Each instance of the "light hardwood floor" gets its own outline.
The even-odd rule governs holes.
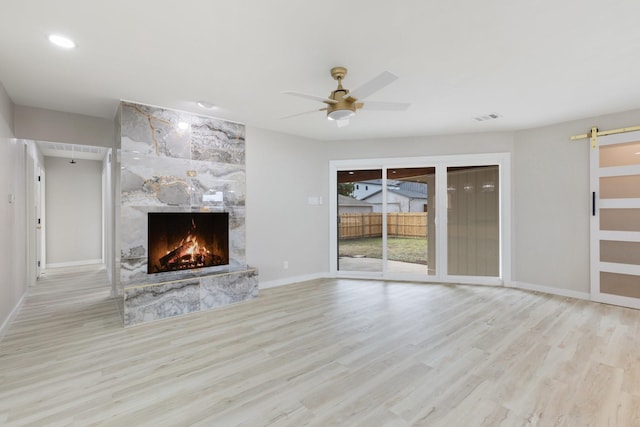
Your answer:
[[[255,301],[123,330],[114,302],[109,299],[104,270],[85,268],[81,270],[52,270],[31,289],[23,307],[0,344],[0,425],[243,426],[640,426],[640,311],[511,289],[348,280],[320,280],[264,290]]]

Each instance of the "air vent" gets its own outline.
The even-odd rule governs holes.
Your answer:
[[[475,120],[480,122],[497,119],[503,116],[497,113],[490,113],[483,115],[474,117]]]

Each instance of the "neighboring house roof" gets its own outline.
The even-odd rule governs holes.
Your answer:
[[[369,207],[373,206],[370,203],[350,197],[342,195],[338,195],[338,205],[341,206],[365,206]]]
[[[427,197],[426,193],[418,192],[409,190],[399,189],[398,190],[394,189],[388,189],[388,191],[405,196],[406,197],[413,199],[427,199]]]
[[[387,191],[406,197],[410,199],[427,199],[427,194],[408,190],[396,189],[388,188]],[[382,188],[366,196],[363,200],[368,199],[382,192]]]
[[[402,194],[406,194],[410,197],[421,197],[419,196],[410,196],[410,194],[420,194],[425,197],[427,193],[427,185],[420,182],[405,181],[391,180],[387,180],[387,186],[390,191],[394,191]],[[377,179],[375,180],[359,181],[355,184],[364,184],[382,186],[382,179]]]
[[[374,196],[382,192],[382,189],[380,189],[373,192],[371,193],[366,196],[365,196],[363,200],[365,200]]]
[[[399,189],[405,191],[410,191],[423,194],[426,195],[427,193],[427,185],[424,183],[418,182],[404,181],[403,181],[398,184]]]

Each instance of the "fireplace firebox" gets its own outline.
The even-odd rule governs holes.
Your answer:
[[[229,225],[228,212],[188,212],[184,213],[172,212],[149,212],[148,217],[148,266],[147,270],[148,274],[225,265],[229,264],[229,239],[228,235]]]

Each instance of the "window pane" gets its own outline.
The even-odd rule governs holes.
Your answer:
[[[599,148],[599,167],[608,167],[621,166],[636,165],[640,164],[640,142],[631,142],[627,143],[611,145],[604,145]]]
[[[387,170],[387,272],[429,275],[435,275],[435,229],[433,225],[435,209],[435,168],[391,168]]]
[[[634,298],[640,298],[640,276],[607,272],[600,271],[600,289],[602,293],[610,294]]]
[[[447,229],[448,243],[448,275],[485,276],[495,277],[499,276],[499,166],[493,166],[453,167],[447,168],[447,199],[448,225]]]
[[[640,231],[640,209],[636,208],[622,208],[620,209],[600,209],[600,229],[610,231]]]
[[[601,177],[599,182],[600,188],[600,198],[604,199],[627,198],[640,198],[640,175],[630,175],[624,176]]]
[[[370,170],[337,171],[338,215],[338,271],[365,271],[382,272],[382,215],[379,203],[376,203],[377,198],[381,197],[382,183],[382,169]]]
[[[600,240],[600,261],[605,262],[618,263],[625,264],[640,265],[640,242],[614,241],[604,240]]]

